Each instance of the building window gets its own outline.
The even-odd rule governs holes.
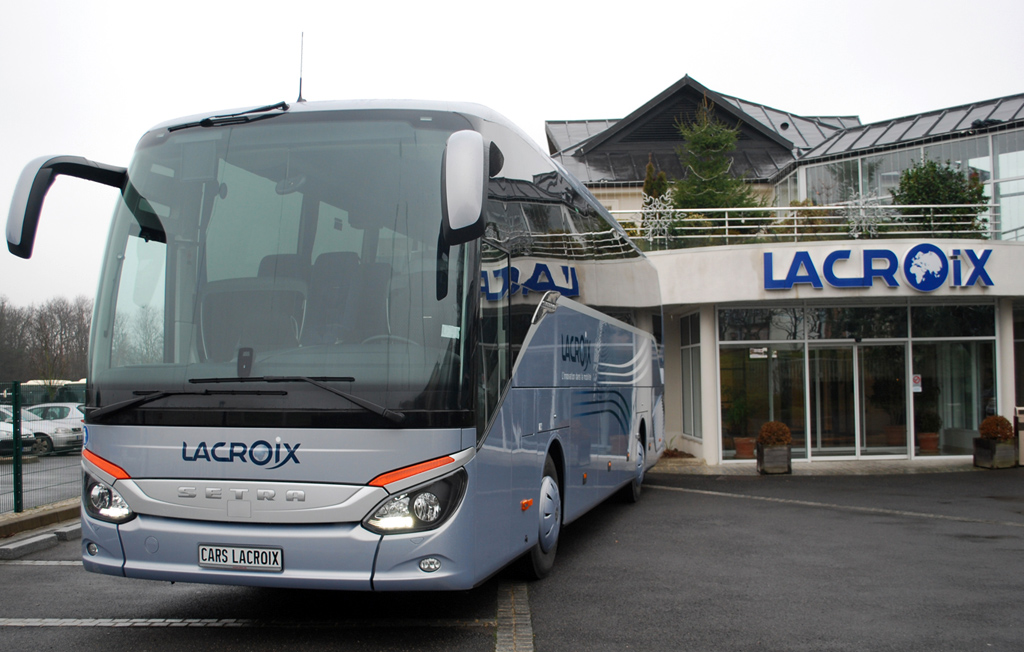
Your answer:
[[[945,305],[943,306],[916,306],[911,308],[912,333],[915,338],[963,337],[995,337],[995,307],[991,305]]]
[[[994,200],[999,205],[1000,229],[1003,239],[1018,240],[1024,238],[1024,131],[1015,131],[997,135],[992,137],[995,162],[995,180]]]
[[[684,435],[702,440],[701,392],[700,334],[699,313],[694,313],[680,318],[681,340],[682,410],[682,427]]]
[[[798,177],[796,171],[777,183],[775,189],[775,205],[778,207],[785,207],[790,206],[795,202],[799,201],[798,184]]]
[[[807,168],[807,194],[814,204],[822,206],[833,205],[854,200],[860,193],[859,163],[858,159],[847,159]]]
[[[969,176],[974,175],[982,184],[991,181],[992,177],[991,158],[989,152],[988,137],[949,141],[923,147],[925,159],[935,160],[941,165],[948,163],[958,168]]]
[[[1013,313],[1014,331],[1014,371],[1016,393],[1015,402],[1016,406],[1024,406],[1024,305],[1015,305]]]
[[[905,306],[891,307],[854,307],[808,308],[806,316],[809,339],[861,339],[865,337],[876,338],[905,338],[907,334],[907,310]]]
[[[952,341],[954,342],[913,343],[913,373],[921,378],[921,384],[916,387],[913,395],[915,431],[920,435],[930,431],[938,433],[938,454],[972,454],[972,439],[978,436],[978,427],[985,417],[996,413],[995,384],[995,341]]]
[[[736,454],[736,439],[743,437],[756,438],[762,424],[768,421],[782,421],[790,428],[793,439],[794,456],[799,456],[805,445],[805,419],[804,346],[800,344],[758,344],[752,345],[722,345],[720,352],[722,443],[723,459],[734,459]]]
[[[719,311],[719,340],[724,341],[789,340],[803,340],[803,308],[774,308],[772,309],[728,309]]]
[[[921,152],[919,148],[913,148],[864,158],[862,164],[863,181],[862,185],[864,198],[877,200],[884,203],[891,203],[891,191],[897,188],[903,171],[912,167],[913,162],[921,160]]]

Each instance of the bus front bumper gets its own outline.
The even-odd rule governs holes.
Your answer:
[[[356,524],[290,525],[215,523],[140,515],[131,521],[118,526],[99,521],[83,514],[83,560],[86,570],[125,577],[165,581],[257,586],[365,591],[370,590],[373,565],[380,537]],[[255,548],[280,551],[281,569],[276,571],[211,568],[200,566],[200,546],[215,546],[229,548]],[[95,554],[90,553],[90,544],[95,544]]]
[[[417,533],[380,535],[369,531],[357,523],[305,525],[246,524],[197,521],[141,515],[118,526],[95,519],[82,512],[82,556],[87,571],[132,578],[178,582],[358,591],[463,590],[475,586],[473,539],[463,509],[437,530]],[[200,567],[200,546],[279,550],[283,566],[278,572]]]

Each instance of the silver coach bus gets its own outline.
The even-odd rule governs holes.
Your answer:
[[[73,176],[119,188],[92,324],[88,381],[82,529],[83,562],[88,571],[153,580],[353,590],[468,589],[518,558],[527,574],[542,578],[552,568],[561,528],[618,490],[635,501],[647,470],[664,450],[660,294],[655,270],[598,202],[507,120],[480,105],[351,101],[276,105],[162,123],[142,136],[129,169],[69,157],[41,158],[28,164],[16,188],[8,221],[8,246],[15,255],[30,257],[43,197],[58,174]]]

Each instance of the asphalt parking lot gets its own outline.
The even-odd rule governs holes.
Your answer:
[[[87,574],[78,565],[77,540],[0,565],[4,607],[0,623],[0,649],[158,650],[185,649],[494,650],[534,648],[539,651],[588,650],[1024,650],[1024,468],[1001,471],[871,476],[786,476],[650,474],[642,502],[633,506],[614,498],[565,529],[554,572],[544,581],[526,584],[507,571],[471,592],[451,594],[358,595],[141,582]],[[519,620],[509,624],[510,607]]]

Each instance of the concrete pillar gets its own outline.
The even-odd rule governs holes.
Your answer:
[[[708,465],[717,465],[721,463],[721,409],[719,399],[719,365],[715,305],[703,305],[700,312],[701,401],[703,452],[703,457]]]
[[[998,382],[998,412],[1012,422],[1015,414],[1016,400],[1014,348],[1013,308],[1013,298],[1003,298],[998,299],[997,310],[997,340],[996,347]]]

